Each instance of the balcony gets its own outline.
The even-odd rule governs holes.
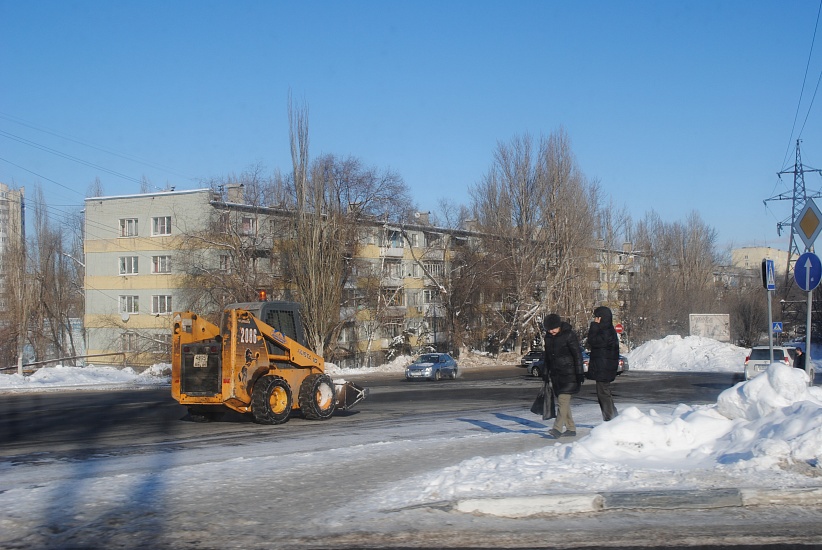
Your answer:
[[[380,256],[385,257],[402,258],[404,255],[404,247],[380,247]]]

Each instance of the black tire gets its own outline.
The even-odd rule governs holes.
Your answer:
[[[336,402],[335,387],[333,381],[328,375],[322,374],[312,374],[305,378],[301,385],[299,395],[299,406],[305,418],[313,420],[326,420],[332,416],[336,408]]]
[[[292,394],[291,389],[287,381],[279,376],[265,375],[259,379],[253,386],[251,404],[252,412],[255,422],[262,424],[282,424],[288,420],[292,409]]]
[[[534,366],[532,366],[530,370],[530,372],[531,376],[535,377],[539,377],[540,376],[540,372],[538,367]]]
[[[436,381],[440,381],[441,379],[441,372],[439,369],[435,371],[434,378]]]

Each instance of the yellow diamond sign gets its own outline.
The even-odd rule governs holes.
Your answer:
[[[795,222],[794,229],[799,235],[805,243],[806,249],[810,249],[820,232],[822,232],[822,214],[813,199],[808,199]]]

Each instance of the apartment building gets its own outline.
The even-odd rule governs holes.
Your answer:
[[[1,315],[9,310],[5,298],[7,272],[9,260],[6,255],[12,242],[16,240],[19,244],[25,241],[25,214],[24,189],[14,190],[0,182],[0,323],[9,323],[8,315]]]
[[[199,228],[206,224],[213,192],[204,189],[200,190],[89,198],[85,200],[85,312],[84,321],[87,354],[94,355],[110,353],[115,361],[118,354],[125,354],[133,364],[147,364],[168,360],[171,329],[171,314],[182,289],[183,279],[174,266],[187,251],[181,250],[183,233],[192,228]]]
[[[622,321],[624,312],[630,310],[631,290],[633,279],[639,272],[641,264],[640,260],[641,254],[633,249],[633,244],[629,242],[623,243],[621,249],[616,249],[606,246],[604,241],[600,240],[597,245],[589,267],[594,276],[590,277],[593,291],[592,300],[593,304],[609,307],[613,313],[615,322]]]
[[[168,360],[172,311],[192,308],[205,314],[217,311],[226,302],[206,288],[192,288],[192,273],[213,273],[217,277],[243,271],[242,279],[251,279],[251,268],[237,266],[230,250],[210,247],[208,239],[192,240],[191,235],[227,230],[230,224],[253,251],[245,255],[254,259],[254,287],[268,292],[269,299],[292,299],[289,285],[282,280],[280,259],[272,256],[277,233],[273,227],[291,214],[276,209],[244,205],[241,186],[230,186],[223,194],[207,189],[92,198],[85,200],[85,328],[88,354],[125,355],[129,363],[145,365]],[[360,242],[344,292],[337,363],[362,365],[382,361],[393,347],[415,352],[424,347],[438,349],[448,345],[439,282],[448,269],[453,249],[468,241],[470,234],[461,230],[447,233],[429,226],[425,214],[420,214],[418,224],[398,226],[376,221],[363,223]],[[376,290],[364,286],[365,280],[378,282]]]

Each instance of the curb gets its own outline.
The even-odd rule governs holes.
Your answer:
[[[794,505],[815,506],[822,505],[822,486],[812,488],[774,489],[757,488],[753,489],[668,490],[650,491],[595,493],[571,493],[522,497],[479,498],[460,500],[453,504],[451,509],[463,513],[488,515],[510,518],[525,518],[530,516],[596,512],[608,510],[647,509],[667,510],[678,509],[700,509],[768,505]]]

